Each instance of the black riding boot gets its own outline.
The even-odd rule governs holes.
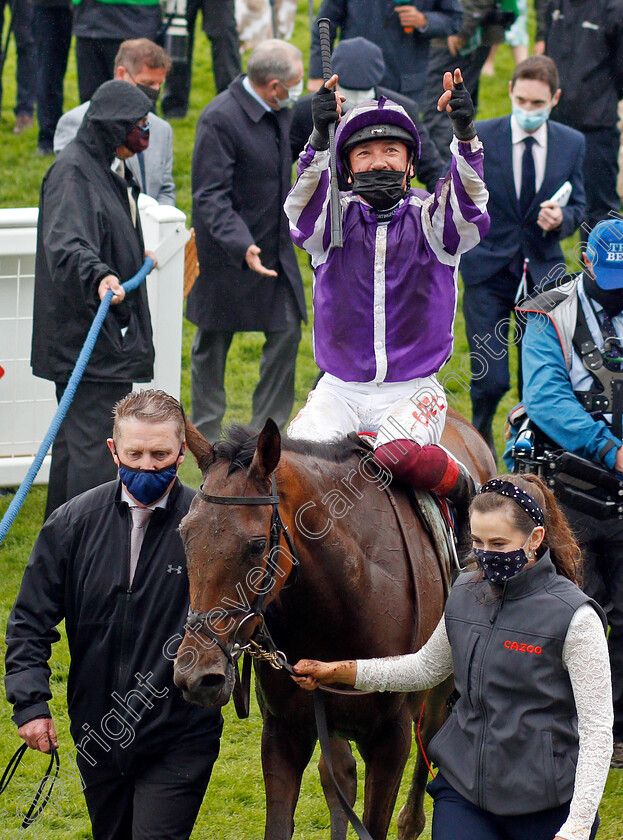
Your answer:
[[[472,477],[462,465],[458,463],[459,469],[459,475],[454,485],[445,495],[446,499],[452,504],[455,512],[455,530],[457,542],[457,551],[460,562],[464,559],[471,549],[471,533],[469,523],[469,507],[478,489]]]
[[[493,435],[492,426],[496,412],[497,406],[501,398],[492,396],[488,399],[483,398],[476,401],[472,400],[472,424],[476,430],[480,433],[489,447],[497,467],[498,459]]]

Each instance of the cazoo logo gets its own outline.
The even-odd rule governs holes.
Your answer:
[[[521,642],[506,640],[504,643],[504,647],[509,650],[513,650],[515,651],[538,655],[542,653],[542,647]]]

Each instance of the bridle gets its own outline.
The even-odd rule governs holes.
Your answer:
[[[271,495],[255,497],[247,496],[226,496],[206,494],[201,486],[198,490],[196,496],[206,503],[226,505],[271,505],[273,509],[271,519],[269,544],[267,554],[268,559],[266,571],[267,577],[265,586],[250,605],[250,610],[240,607],[225,609],[219,606],[218,613],[220,620],[230,617],[241,616],[233,634],[231,644],[224,644],[210,625],[211,612],[203,613],[189,610],[185,629],[194,632],[198,632],[210,639],[220,648],[230,665],[234,666],[238,658],[245,652],[254,658],[268,661],[275,669],[283,668],[287,663],[285,655],[277,650],[265,622],[265,611],[270,597],[273,593],[277,569],[277,564],[271,561],[275,549],[280,545],[283,534],[290,552],[293,565],[298,565],[298,557],[292,536],[282,520],[279,509],[279,498],[274,472],[271,477]],[[259,625],[254,634],[255,638],[242,643],[238,641],[242,629],[246,623],[259,618]],[[258,639],[265,640],[268,644],[268,651],[259,643]]]
[[[277,670],[284,670],[291,675],[296,675],[285,654],[277,648],[266,625],[264,612],[269,597],[273,594],[277,565],[270,562],[273,550],[280,545],[281,535],[285,537],[294,565],[299,563],[297,552],[291,535],[282,520],[279,510],[280,500],[273,472],[271,476],[271,495],[258,497],[207,495],[200,486],[196,496],[208,504],[237,505],[271,505],[273,509],[271,519],[267,569],[269,573],[269,587],[257,596],[249,610],[237,607],[225,610],[219,606],[219,615],[224,617],[241,615],[230,645],[224,644],[208,624],[211,613],[200,613],[189,609],[186,626],[187,630],[201,633],[218,645],[232,667],[236,668],[237,659],[244,653],[255,659],[266,661]],[[336,778],[332,763],[330,737],[322,692],[346,695],[363,695],[373,693],[359,691],[355,689],[339,689],[321,684],[318,691],[313,692],[315,717],[319,740],[329,774],[333,781],[339,801],[360,840],[372,840],[371,836],[351,807]],[[260,618],[260,624],[247,642],[239,643],[237,639],[245,623]]]

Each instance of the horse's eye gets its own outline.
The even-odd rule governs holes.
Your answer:
[[[267,540],[264,538],[260,539],[256,539],[251,542],[249,550],[251,555],[256,556],[260,556],[265,552],[267,544]]]

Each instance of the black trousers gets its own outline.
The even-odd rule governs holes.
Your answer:
[[[508,267],[480,284],[465,286],[463,298],[463,307],[466,333],[470,350],[471,371],[470,394],[472,405],[472,423],[485,439],[495,455],[492,432],[492,425],[499,402],[510,387],[508,336],[511,316],[515,305],[515,296],[521,279]],[[522,391],[520,342],[521,332],[517,329],[514,343],[518,346],[519,359],[518,394]]]
[[[38,143],[40,147],[52,149],[56,126],[63,112],[63,86],[71,40],[72,22],[72,14],[70,9],[62,7],[33,6],[33,26],[37,49],[38,70],[37,77],[37,110],[39,126],[39,134]]]
[[[35,40],[33,32],[33,4],[27,0],[17,0],[12,4],[7,0],[0,0],[0,36],[3,48],[5,37],[3,33],[5,13],[5,6],[12,6],[12,32],[15,40],[17,57],[16,79],[17,87],[16,104],[14,110],[16,116],[22,115],[33,116],[36,94],[37,72],[37,56]],[[0,76],[0,101],[2,98],[2,81]]]
[[[188,840],[200,809],[219,750],[219,739],[207,743],[203,740],[194,746],[187,744],[171,748],[148,758],[134,760],[128,769],[122,773],[111,766],[91,766],[79,756],[78,762],[85,786],[84,793],[92,826],[93,840]]]
[[[432,840],[552,840],[567,818],[569,811],[569,803],[561,806],[527,814],[503,816],[486,811],[471,803],[455,790],[439,772],[436,777],[426,788],[434,800],[432,828]],[[591,831],[590,840],[595,837],[599,824],[598,816]]]
[[[601,220],[608,218],[610,211],[619,211],[621,204],[617,191],[618,158],[620,139],[620,133],[617,125],[605,128],[583,131],[586,142],[586,148],[584,164],[584,180],[587,202],[585,222],[590,229]],[[585,240],[587,233],[582,231],[582,235]]]
[[[292,292],[288,290],[284,330],[265,332],[266,341],[262,349],[259,380],[253,394],[251,426],[261,430],[268,416],[272,418],[279,427],[284,427],[290,416],[294,401],[294,388],[295,366],[301,334],[300,313]],[[226,358],[235,333],[203,330],[199,327],[194,338],[191,351],[191,387],[192,421],[210,443],[219,438],[226,407],[225,376]]]
[[[241,71],[240,47],[234,12],[234,0],[189,0],[187,8],[187,19],[189,35],[186,65],[176,62],[168,74],[162,98],[162,110],[164,115],[170,117],[184,117],[188,109],[191,84],[195,26],[198,13],[202,11],[204,31],[211,43],[212,63],[215,85],[218,93],[222,92]]]
[[[615,520],[599,520],[562,504],[562,506],[581,548],[584,561],[583,590],[602,606],[607,616],[610,629],[608,640],[608,645],[612,677],[614,712],[614,741],[623,743],[623,521]]]
[[[89,489],[116,478],[117,470],[106,444],[106,439],[112,436],[112,409],[115,403],[132,390],[132,382],[109,383],[95,382],[81,382],[67,414],[60,428],[53,445],[45,518],[66,501]],[[66,388],[66,383],[56,383],[56,395],[59,402]]]
[[[114,61],[122,40],[118,39],[76,37],[76,53],[79,93],[81,103],[90,100],[96,89],[105,82],[114,79]]]

